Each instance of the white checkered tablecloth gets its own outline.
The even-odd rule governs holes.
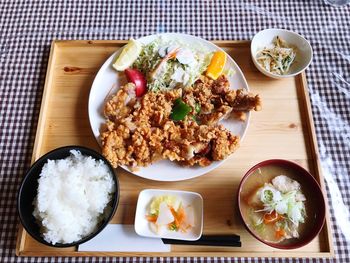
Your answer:
[[[307,72],[307,75],[323,169],[326,179],[336,254],[336,260],[290,259],[277,260],[271,259],[190,258],[196,261],[272,262],[310,262],[350,262],[350,220],[349,216],[350,200],[350,32],[350,7],[335,8],[324,4],[322,0],[290,1],[232,1],[206,0],[189,1],[183,0],[172,1],[168,0],[138,1],[124,0],[98,1],[0,0],[0,172],[0,262],[62,262],[157,261],[170,262],[189,260],[185,258],[52,258],[15,258],[15,243],[17,232],[16,194],[22,177],[29,166],[40,105],[51,40],[56,39],[127,39],[132,36],[139,37],[160,32],[179,32],[191,34],[211,40],[251,39],[254,34],[262,29],[274,27],[290,29],[303,35],[310,41],[314,51],[314,60]]]

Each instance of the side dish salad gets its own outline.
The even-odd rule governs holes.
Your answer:
[[[195,226],[194,210],[191,204],[186,205],[181,201],[174,196],[163,195],[163,196],[154,197],[151,202],[149,207],[149,211],[146,215],[146,219],[150,222],[150,227],[152,231],[158,234],[167,229],[173,231],[179,231],[185,233],[190,230]]]
[[[119,71],[124,71],[129,82],[135,83],[136,89],[136,95],[141,96],[148,91],[153,91],[170,90],[176,88],[189,87],[205,72],[208,77],[215,79],[221,75],[226,61],[226,55],[223,51],[211,52],[201,47],[193,47],[181,42],[165,40],[160,37],[146,45],[141,44],[136,40],[131,39],[116,60],[112,67]]]
[[[258,52],[256,57],[258,62],[263,68],[269,72],[280,75],[286,74],[295,60],[296,52],[295,48],[290,46],[283,40],[278,36],[274,40],[272,45],[264,48]]]

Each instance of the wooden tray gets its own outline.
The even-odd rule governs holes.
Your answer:
[[[171,253],[89,252],[78,252],[76,247],[60,249],[45,246],[32,239],[20,225],[16,250],[18,256],[209,256],[232,257],[333,257],[334,253],[329,216],[327,212],[326,223],[319,235],[307,246],[294,250],[283,251],[266,246],[252,237],[245,229],[239,218],[236,201],[237,188],[241,178],[250,167],[263,160],[274,158],[288,159],[299,163],[311,172],[320,183],[325,194],[324,181],[321,172],[313,121],[308,94],[306,79],[304,74],[282,80],[272,80],[259,73],[250,59],[250,41],[215,41],[214,43],[222,47],[238,64],[245,75],[252,92],[261,94],[264,110],[252,114],[251,122],[242,145],[222,166],[207,174],[191,180],[169,183],[146,180],[118,169],[121,188],[120,201],[117,211],[111,223],[133,224],[138,193],[143,189],[151,188],[189,190],[200,193],[204,199],[204,234],[236,233],[241,236],[242,248],[182,246],[171,246]],[[36,137],[32,159],[34,161],[47,152],[55,148],[66,145],[81,145],[100,150],[90,128],[87,109],[89,92],[96,73],[107,58],[125,43],[124,41],[54,41],[52,44]]]

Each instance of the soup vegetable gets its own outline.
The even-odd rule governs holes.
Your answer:
[[[278,243],[284,240],[294,238],[298,238],[300,234],[300,225],[305,223],[306,215],[305,201],[306,201],[305,195],[301,191],[301,187],[298,182],[284,175],[275,176],[269,183],[266,183],[255,191],[248,197],[247,202],[250,208],[248,215],[251,226],[260,237],[269,242]]]

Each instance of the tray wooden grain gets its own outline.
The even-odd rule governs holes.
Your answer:
[[[325,186],[321,172],[316,139],[305,74],[301,74],[295,77],[281,80],[272,80],[259,73],[250,59],[250,41],[213,41],[233,57],[244,73],[252,92],[261,94],[264,110],[252,114],[251,121],[246,136],[239,149],[221,166],[208,174],[190,180],[172,183],[151,181],[137,177],[121,169],[117,170],[120,181],[121,190],[119,207],[111,223],[133,224],[138,193],[143,189],[150,188],[188,190],[200,193],[204,199],[204,234],[234,233],[241,236],[242,248],[179,246],[173,245],[170,253],[92,252],[78,252],[76,247],[58,249],[42,245],[30,237],[24,229],[20,226],[16,248],[17,255],[22,256],[204,256],[237,257],[334,257],[334,252],[328,212],[325,225],[319,235],[307,246],[294,250],[283,251],[266,246],[255,239],[247,232],[239,218],[236,201],[237,188],[241,178],[250,167],[263,160],[274,158],[288,159],[300,164],[310,171],[320,183],[325,194]],[[100,150],[90,128],[87,109],[89,92],[96,73],[107,58],[125,43],[125,41],[53,41],[51,50],[32,159],[33,162],[48,151],[64,145],[81,145]]]

